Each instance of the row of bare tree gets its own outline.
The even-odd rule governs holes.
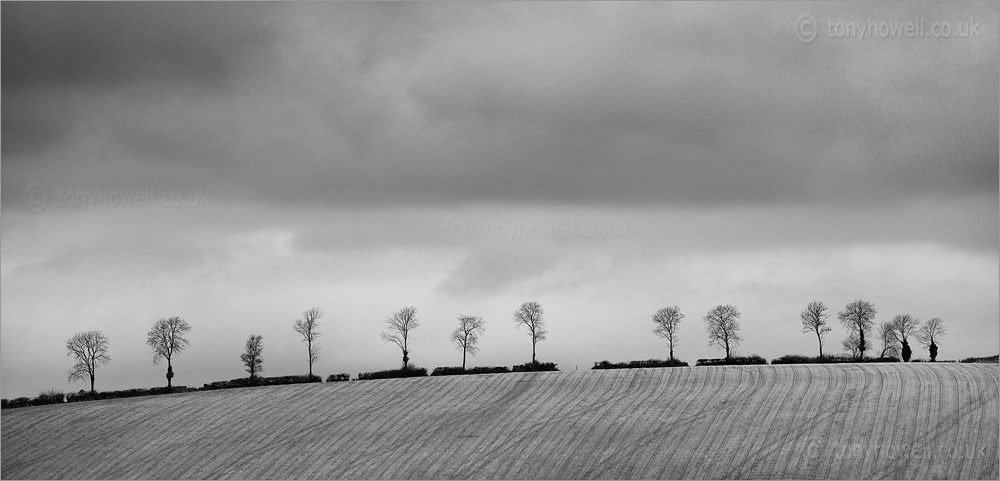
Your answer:
[[[913,352],[908,341],[915,339],[928,348],[931,361],[936,361],[939,340],[947,333],[942,319],[937,317],[930,319],[924,323],[909,314],[898,314],[890,321],[885,321],[878,325],[877,337],[881,342],[882,348],[878,357],[892,357],[901,358],[905,363],[910,361]],[[875,325],[874,321],[877,311],[873,303],[858,299],[849,303],[837,315],[842,325],[848,329],[849,335],[842,343],[843,348],[857,358],[862,359],[866,352],[875,349],[866,339],[870,339]],[[829,317],[825,304],[819,300],[808,303],[806,308],[800,315],[803,331],[816,334],[819,345],[819,356],[823,357],[824,336],[832,330],[827,321]]]

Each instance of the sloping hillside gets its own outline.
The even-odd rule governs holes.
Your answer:
[[[998,478],[998,370],[995,366],[946,364],[869,365],[741,366],[483,375],[248,388],[6,410],[2,417],[2,473],[3,478],[744,478]]]

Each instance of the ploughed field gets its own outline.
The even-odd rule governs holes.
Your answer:
[[[997,366],[950,364],[892,364],[704,367],[502,374],[343,382],[234,389],[12,409],[3,412],[0,469],[3,478],[495,478],[849,478],[998,478],[998,436],[1000,432]]]

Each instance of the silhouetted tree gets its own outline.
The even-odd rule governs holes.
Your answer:
[[[838,318],[847,329],[852,333],[856,333],[858,338],[858,358],[863,358],[865,352],[871,348],[865,341],[865,335],[870,333],[873,326],[873,320],[877,312],[874,305],[864,300],[857,299],[846,305],[845,309],[838,313]]]
[[[738,345],[742,340],[738,333],[740,326],[737,320],[742,316],[735,306],[731,305],[719,305],[709,311],[704,318],[709,339],[709,346],[713,345],[725,349],[726,359],[731,358],[731,349]]]
[[[909,362],[912,355],[912,351],[908,342],[909,338],[915,335],[920,323],[919,320],[907,314],[901,314],[895,316],[892,321],[897,339],[901,345],[901,354],[903,362]]]
[[[674,346],[678,339],[678,334],[679,324],[685,317],[679,310],[678,306],[670,306],[658,310],[652,317],[655,327],[653,331],[656,335],[667,340],[669,345],[669,356],[670,360],[675,360],[674,353]]]
[[[536,356],[536,346],[537,342],[546,338],[547,332],[543,317],[544,313],[542,306],[538,303],[533,301],[523,303],[514,313],[513,316],[518,329],[521,325],[527,326],[532,342],[532,363],[537,365]]]
[[[882,322],[878,327],[877,334],[883,346],[879,357],[898,357],[900,353],[900,346],[897,338],[895,326],[892,322]]]
[[[147,334],[147,343],[153,350],[153,363],[158,364],[161,359],[166,359],[168,366],[166,376],[168,383],[167,388],[172,387],[172,379],[174,375],[172,368],[172,358],[184,350],[190,343],[183,336],[191,330],[191,326],[183,319],[177,316],[158,320]]]
[[[920,342],[929,349],[930,358],[931,362],[935,362],[937,357],[938,349],[937,341],[947,333],[944,327],[942,319],[935,317],[925,322],[919,329],[917,335]]]
[[[459,325],[451,334],[450,339],[463,352],[462,363],[462,369],[466,369],[466,354],[475,355],[479,350],[477,346],[480,336],[484,333],[485,327],[485,323],[481,317],[461,315],[458,317]]]
[[[302,336],[303,342],[307,342],[307,359],[308,363],[309,377],[313,377],[313,364],[317,360],[320,347],[316,339],[322,334],[318,330],[319,325],[318,320],[324,315],[318,307],[314,307],[303,313],[303,318],[293,322],[293,329]]]
[[[250,335],[245,344],[245,351],[241,356],[241,360],[246,367],[251,379],[256,377],[258,373],[263,372],[262,362],[263,363],[262,355],[263,349],[261,335]]]
[[[396,344],[402,351],[403,356],[402,360],[404,369],[409,368],[409,360],[408,339],[411,330],[420,327],[416,314],[415,306],[408,306],[403,308],[396,312],[385,321],[388,327],[388,331],[381,334],[382,339]]]
[[[96,369],[108,363],[111,359],[108,354],[109,341],[104,334],[96,330],[78,333],[66,341],[67,356],[74,358],[75,363],[68,373],[68,381],[90,379],[90,392],[94,392],[95,377]]]
[[[817,337],[819,346],[819,357],[823,358],[823,336],[832,330],[827,321],[829,315],[827,312],[827,308],[823,302],[819,301],[812,301],[807,306],[805,310],[800,313],[800,317],[802,324],[802,331],[815,333]]]

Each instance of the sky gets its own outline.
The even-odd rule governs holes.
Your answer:
[[[824,301],[832,314],[824,352],[839,352],[847,331],[835,317],[854,298],[873,302],[879,323],[902,313],[945,320],[939,360],[991,355],[1000,351],[1000,249],[998,13],[986,3],[471,3],[4,3],[2,9],[2,165],[0,169],[0,393],[5,398],[87,389],[87,382],[67,382],[66,339],[95,328],[109,337],[111,362],[97,371],[98,391],[164,385],[165,365],[154,365],[145,334],[156,320],[177,315],[191,323],[190,346],[174,360],[174,384],[190,386],[247,376],[239,358],[248,335],[263,335],[265,376],[306,373],[306,347],[291,326],[311,306],[322,310],[318,375],[393,369],[402,363],[399,348],[380,339],[386,318],[402,307],[415,305],[421,326],[411,333],[410,359],[421,368],[461,365],[461,353],[447,339],[461,314],[483,316],[487,329],[469,366],[510,366],[531,360],[531,340],[511,315],[523,301],[541,302],[550,335],[538,344],[538,360],[556,362],[562,370],[588,369],[596,362],[667,358],[667,343],[653,334],[652,313],[676,304],[684,315],[674,355],[688,363],[725,354],[708,343],[703,317],[716,304],[735,304],[742,314],[738,355],[817,354],[816,336],[802,332],[799,314],[811,300]]]

